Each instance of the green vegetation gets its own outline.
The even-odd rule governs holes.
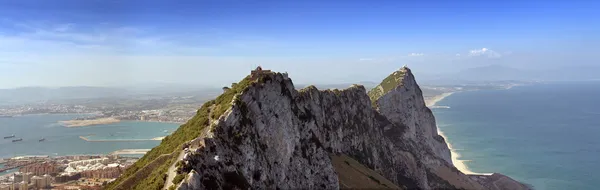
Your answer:
[[[232,100],[235,95],[244,91],[247,87],[251,85],[254,81],[248,76],[218,97],[214,100],[208,101],[198,110],[196,115],[186,123],[182,125],[172,134],[166,137],[162,140],[161,144],[151,150],[130,167],[117,179],[113,182],[108,184],[104,189],[124,189],[118,186],[127,179],[133,176],[144,167],[162,155],[175,153],[183,149],[184,144],[198,137],[203,129],[209,126],[210,119],[218,119],[231,105]],[[174,156],[158,166],[146,177],[135,182],[135,185],[130,189],[140,189],[147,190],[163,188],[167,177],[168,168],[176,161],[177,156]]]
[[[184,165],[184,161],[180,160],[176,163],[175,168],[177,169],[182,168]]]
[[[246,87],[250,86],[253,81],[252,81],[250,77],[247,77],[235,85],[229,90],[225,92],[214,100],[215,107],[214,108],[212,113],[211,114],[211,118],[214,119],[218,119],[231,105],[232,100],[235,95],[242,92]]]
[[[340,94],[341,96],[341,91],[338,89],[334,89],[332,90],[334,94],[339,96]]]
[[[177,174],[175,178],[174,178],[172,182],[174,183],[172,184],[178,184],[185,179],[186,175],[184,174]]]
[[[158,166],[158,168],[152,171],[152,173],[142,180],[137,182],[137,184],[132,188],[136,190],[153,189],[161,189],[164,185],[165,181],[167,177],[167,172],[169,167],[174,159],[173,157],[166,162]]]
[[[404,71],[400,70],[401,71],[396,71],[384,79],[380,84],[369,91],[368,94],[371,100],[374,107],[376,107],[376,102],[380,97],[399,86],[402,84],[402,81],[406,73]]]

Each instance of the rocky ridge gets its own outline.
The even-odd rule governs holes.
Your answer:
[[[487,176],[471,176],[463,174],[452,165],[449,150],[443,137],[437,134],[437,129],[432,112],[425,105],[421,91],[409,69],[404,67],[397,71],[368,93],[363,86],[355,85],[343,90],[319,90],[313,85],[297,91],[287,74],[270,72],[250,77],[253,81],[240,92],[234,95],[228,108],[211,122],[198,138],[185,145],[193,150],[185,155],[178,170],[186,178],[177,184],[177,189],[295,189],[299,188],[318,189],[365,188],[358,186],[349,186],[338,178],[339,165],[332,162],[347,157],[365,166],[361,171],[374,172],[385,178],[386,182],[367,176],[384,187],[406,189],[509,189],[527,189],[527,187],[503,175]],[[397,186],[391,187],[390,182]]]

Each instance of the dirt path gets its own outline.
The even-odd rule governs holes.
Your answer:
[[[167,172],[167,177],[164,188],[162,189],[167,190],[172,184],[173,186],[173,180],[177,174],[176,171],[176,163],[180,160],[182,159],[185,154],[184,151],[180,151],[180,152],[177,158],[174,163],[172,163]]]
[[[176,170],[176,165],[178,161],[182,160],[185,154],[185,150],[181,150],[177,158],[174,163],[172,163],[167,172],[167,177],[163,190],[168,190],[168,188],[172,185],[174,185],[172,181],[176,176],[177,175]],[[189,148],[189,152],[195,152],[198,147],[190,146]],[[209,116],[214,107],[214,105],[213,105],[208,109],[210,109],[209,114]],[[213,119],[209,117],[209,123],[213,124]],[[203,134],[201,134],[198,138],[202,138]],[[209,130],[208,127],[204,130]]]

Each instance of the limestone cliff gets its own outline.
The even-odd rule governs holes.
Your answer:
[[[501,183],[509,183],[504,186],[496,184],[497,178],[464,175],[451,164],[450,152],[443,138],[438,135],[433,113],[425,106],[421,91],[409,69],[404,67],[388,77],[368,94],[363,86],[355,85],[345,90],[319,90],[312,86],[296,91],[291,79],[286,74],[269,72],[250,77],[253,81],[231,99],[230,106],[221,114],[211,120],[200,136],[185,145],[192,150],[184,156],[177,171],[187,177],[176,185],[178,189],[276,189],[326,189],[380,187],[407,189],[502,189],[506,187],[526,189],[523,185],[503,175]],[[363,179],[380,186],[354,186],[351,180]]]

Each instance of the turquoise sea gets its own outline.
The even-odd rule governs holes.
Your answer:
[[[0,136],[5,137],[13,134],[17,137],[10,139],[0,139],[0,158],[6,158],[27,155],[47,155],[51,156],[64,155],[87,154],[105,154],[122,149],[149,149],[158,145],[161,141],[154,141],[149,139],[168,135],[178,127],[178,124],[134,121],[125,121],[113,124],[68,128],[59,124],[58,121],[73,119],[82,115],[27,115],[10,118],[0,118]],[[91,140],[110,140],[103,142],[91,142],[81,139],[80,136],[86,136]],[[112,140],[129,140],[131,139],[143,140],[141,141],[109,141]],[[22,138],[22,142],[12,142],[12,139],[17,139]],[[44,137],[45,141],[39,142]]]
[[[466,163],[470,170],[479,173],[487,173],[496,172],[505,174],[541,190],[587,190],[600,188],[600,175],[596,172],[600,171],[600,82],[567,82],[516,87],[508,90],[487,90],[456,93],[437,103],[437,105],[451,107],[433,109],[440,129],[462,160],[471,160]]]

